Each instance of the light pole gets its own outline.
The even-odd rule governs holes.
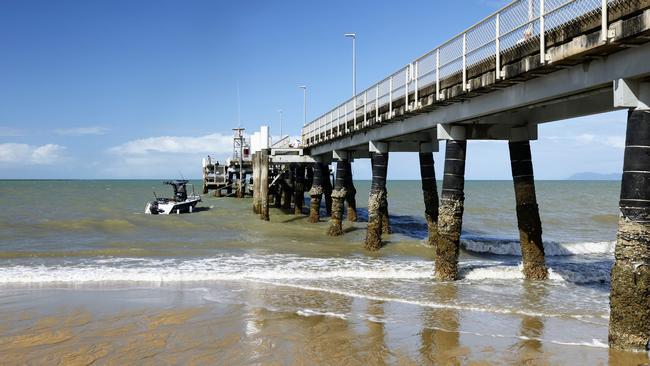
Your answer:
[[[282,140],[283,136],[283,110],[281,109],[278,110],[280,117],[280,140]]]
[[[307,116],[307,86],[303,85],[298,87],[302,89],[303,89],[304,99],[304,104],[303,108],[304,112],[303,122],[303,126],[306,126]]]
[[[356,96],[356,34],[354,33],[348,33],[344,36],[352,39],[352,46],[353,50],[352,55],[352,79],[353,97]]]

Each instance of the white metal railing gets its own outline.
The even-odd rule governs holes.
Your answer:
[[[526,50],[539,50],[541,65],[546,63],[546,45],[545,36],[550,32],[573,24],[586,17],[601,15],[601,35],[607,40],[608,14],[610,9],[634,2],[630,0],[515,0],[499,10],[433,50],[415,60],[386,78],[306,125],[302,131],[303,147],[333,139],[368,126],[370,122],[368,116],[374,117],[375,124],[380,120],[380,108],[387,107],[389,119],[393,117],[395,111],[392,104],[403,99],[405,111],[417,110],[418,92],[424,88],[433,87],[435,101],[441,100],[441,85],[449,78],[456,78],[461,84],[463,92],[468,90],[468,69],[480,64],[493,63],[497,79],[502,79],[501,70],[501,58],[503,54],[516,48]]]

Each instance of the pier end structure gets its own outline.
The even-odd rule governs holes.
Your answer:
[[[516,202],[516,209],[523,265],[523,273],[526,279],[533,280],[545,280],[548,276],[548,271],[545,262],[545,256],[542,238],[542,228],[536,196],[530,143],[528,139],[518,140],[509,140],[509,149]]]

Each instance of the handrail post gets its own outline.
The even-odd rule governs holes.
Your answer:
[[[540,0],[540,20],[539,18],[540,24],[540,64],[544,65],[546,63],[545,42],[545,0]]]
[[[464,92],[467,91],[467,38],[467,33],[463,33],[463,54],[462,63],[463,61],[462,80],[463,82],[462,89]]]
[[[391,74],[389,81],[389,115],[388,119],[391,119],[393,116],[393,109],[392,105],[393,99],[392,94],[393,96],[393,77]]]
[[[379,121],[379,105],[378,107],[379,99],[379,84],[376,84],[376,89],[375,108],[375,123],[378,123]]]
[[[436,101],[440,101],[440,49],[439,47],[436,51]]]
[[[500,13],[496,13],[496,26],[495,24],[496,31],[495,46],[496,52],[495,50],[496,62],[496,71],[495,80],[500,80],[501,78],[501,67],[500,44]]]
[[[409,64],[408,66],[407,64],[405,75],[405,101],[404,112],[405,114],[408,110],[408,93],[409,81],[411,66],[413,64]]]
[[[367,122],[367,89],[364,93],[364,110],[363,108],[364,114],[364,127],[367,127],[368,123]]]
[[[607,42],[608,38],[608,0],[602,0],[601,11],[601,41],[603,42]]]
[[[343,121],[345,124],[345,132],[347,135],[350,131],[348,128],[348,103],[344,103],[346,104],[343,104]]]
[[[414,91],[414,109],[418,109],[418,77],[419,79],[418,66],[419,62],[417,60],[414,64]]]

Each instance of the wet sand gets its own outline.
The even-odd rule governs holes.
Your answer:
[[[519,327],[519,335],[515,337],[486,336],[466,331],[461,323],[470,321],[478,314],[450,308],[415,307],[398,303],[346,297],[341,295],[258,284],[232,283],[212,284],[208,293],[206,288],[112,289],[4,289],[0,309],[0,365],[124,365],[128,364],[149,365],[311,365],[315,364],[348,365],[417,365],[428,364],[451,365],[461,364],[472,365],[504,364],[523,365],[606,365],[636,365],[649,363],[647,354],[627,354],[611,352],[607,349],[554,344],[546,341],[543,333],[558,331],[547,318],[522,315],[513,326]],[[390,313],[412,313],[413,322],[390,322]],[[348,310],[344,313],[314,311],[322,306]],[[455,289],[451,285],[447,291],[440,291],[440,297],[455,296]]]

